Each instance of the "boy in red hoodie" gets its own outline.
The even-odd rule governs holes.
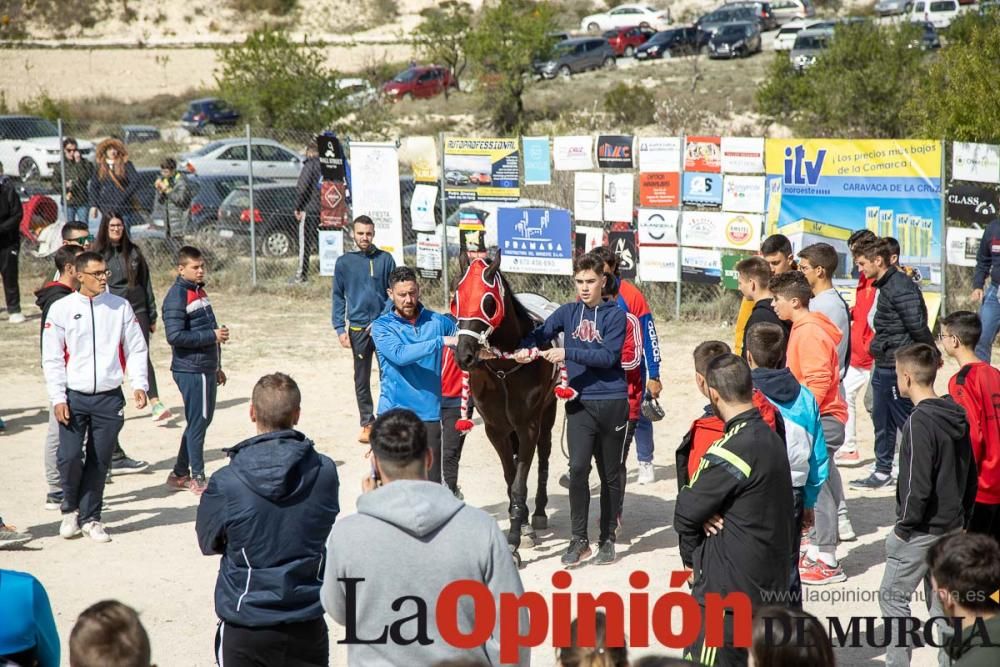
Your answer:
[[[684,437],[675,455],[678,489],[688,486],[706,451],[725,434],[725,424],[709,405],[705,407],[704,414],[693,422],[688,432]],[[708,389],[706,374],[709,363],[716,357],[732,353],[727,343],[719,341],[704,341],[694,349],[695,380],[699,391],[708,399]],[[764,420],[784,441],[785,437],[784,423],[778,410],[756,387],[752,394],[752,401]]]
[[[823,585],[847,580],[835,554],[838,537],[838,507],[844,498],[843,483],[833,457],[844,441],[847,406],[839,391],[840,380],[838,346],[843,333],[824,314],[809,311],[812,290],[805,276],[798,270],[774,276],[769,286],[774,296],[774,309],[779,318],[792,322],[786,357],[788,367],[796,378],[812,392],[818,402],[829,457],[828,478],[821,489],[815,508],[815,526],[811,535],[811,543],[800,567],[802,583],[806,585]]]
[[[949,380],[949,394],[965,409],[969,425],[969,435],[978,472],[978,485],[974,508],[967,531],[990,535],[1000,543],[1000,370],[979,359],[974,350],[981,336],[982,323],[978,314],[968,311],[956,311],[942,319],[939,340],[946,353],[961,365],[960,371]]]

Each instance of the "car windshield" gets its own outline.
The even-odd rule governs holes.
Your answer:
[[[10,139],[17,139],[22,140],[43,137],[59,137],[59,132],[57,126],[48,120],[37,118],[12,118],[8,119],[0,119],[0,134]]]
[[[799,35],[796,40],[794,47],[796,50],[807,49],[822,49],[826,47],[826,38],[818,35]]]
[[[793,34],[797,33],[803,29],[800,25],[797,27],[788,27],[780,29],[778,33],[778,36]]]
[[[572,52],[574,48],[575,44],[569,44],[564,42],[558,44],[553,47],[553,57],[559,57],[567,54]]]
[[[730,37],[734,36],[743,35],[745,31],[745,27],[740,24],[735,25],[727,25],[722,27],[720,31],[720,35],[724,37]]]
[[[665,43],[671,39],[676,34],[675,31],[666,31],[662,32],[658,32],[650,38],[649,42],[656,44]]]
[[[403,83],[413,81],[417,76],[418,72],[413,69],[409,69],[397,75],[393,80],[394,82]]]
[[[204,156],[215,151],[216,149],[220,148],[226,144],[220,141],[215,141],[207,144],[201,148],[193,152],[193,156]]]
[[[943,1],[941,2],[934,2],[930,3],[930,11],[935,12],[949,11],[955,8],[954,7],[953,3],[949,1]]]
[[[602,36],[609,39],[616,37],[619,33],[619,31],[617,30],[609,30],[605,32],[604,32]]]

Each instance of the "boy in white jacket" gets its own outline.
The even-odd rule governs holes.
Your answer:
[[[128,371],[136,407],[142,409],[147,403],[147,347],[134,313],[128,301],[105,292],[108,272],[104,261],[97,253],[85,252],[77,256],[75,265],[80,290],[52,304],[43,330],[42,343],[43,364],[49,399],[60,428],[57,462],[63,491],[61,536],[68,539],[82,532],[98,542],[111,541],[101,521],[101,508],[106,477],[113,450],[124,421],[125,399],[121,389],[124,372],[121,353]]]

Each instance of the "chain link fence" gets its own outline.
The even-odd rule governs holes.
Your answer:
[[[186,128],[58,122],[62,137],[74,137],[88,160],[95,160],[95,147],[106,138],[119,138],[136,170],[137,185],[132,191],[129,215],[133,239],[140,246],[155,276],[169,277],[180,244],[198,245],[209,257],[213,289],[256,289],[266,292],[294,292],[310,298],[329,298],[331,277],[320,277],[317,250],[317,214],[310,210],[304,232],[308,281],[295,281],[300,272],[300,230],[294,212],[298,206],[296,184],[306,147],[316,133],[268,129],[243,125],[213,125],[192,121]],[[642,287],[657,318],[696,319],[731,324],[738,310],[739,293],[719,285],[685,282],[678,287],[678,283],[645,283]],[[60,202],[67,193],[72,212],[79,211],[80,184],[71,182],[75,169],[60,160],[60,151],[51,149],[41,158],[22,159],[16,166],[24,181],[26,194],[44,194]],[[523,205],[574,208],[574,172],[553,171],[551,184],[521,186]],[[572,298],[573,286],[565,276],[511,273],[507,275],[515,291],[537,292],[558,303]],[[410,202],[415,183],[406,162],[400,164],[401,211],[405,261],[414,265],[416,235],[410,224]],[[945,306],[948,311],[970,307],[972,268],[948,267]],[[163,202],[169,195],[156,189],[161,166],[168,157],[175,160],[187,194],[164,214]],[[422,280],[425,301],[437,308],[444,307],[447,290],[442,280]],[[448,289],[457,279],[457,243],[453,237],[448,243]],[[24,260],[29,276],[33,266],[40,277],[52,269],[49,262],[27,252]],[[448,227],[457,225],[457,206],[448,205]],[[633,229],[626,223],[605,223],[604,231]],[[88,215],[91,231],[96,235],[100,219]],[[345,233],[345,252],[354,249],[349,233]],[[90,213],[95,202],[87,200],[83,209]]]

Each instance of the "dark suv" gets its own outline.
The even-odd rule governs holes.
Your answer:
[[[234,188],[219,206],[217,228],[220,244],[235,243],[248,244],[250,240],[250,225],[253,220],[257,249],[264,257],[289,257],[298,253],[298,223],[293,215],[298,195],[294,185],[266,184],[260,185],[254,184],[254,206],[252,212],[250,206],[250,193],[248,185]],[[307,249],[311,252],[315,251],[315,233],[311,230],[306,233]],[[314,229],[318,223],[318,217],[314,214],[306,217]]]
[[[234,126],[240,118],[240,114],[229,106],[223,100],[216,98],[202,98],[190,102],[187,111],[182,115],[181,125],[193,134],[213,134],[218,126]]]
[[[572,74],[603,67],[610,68],[615,67],[615,52],[606,38],[581,37],[565,40],[556,44],[553,48],[551,55],[547,60],[533,62],[533,68],[536,75],[551,79],[557,76],[568,77]]]
[[[709,39],[709,35],[692,26],[673,28],[658,32],[645,43],[636,49],[634,56],[637,59],[655,59],[667,57],[677,57],[700,53],[705,47]]]

